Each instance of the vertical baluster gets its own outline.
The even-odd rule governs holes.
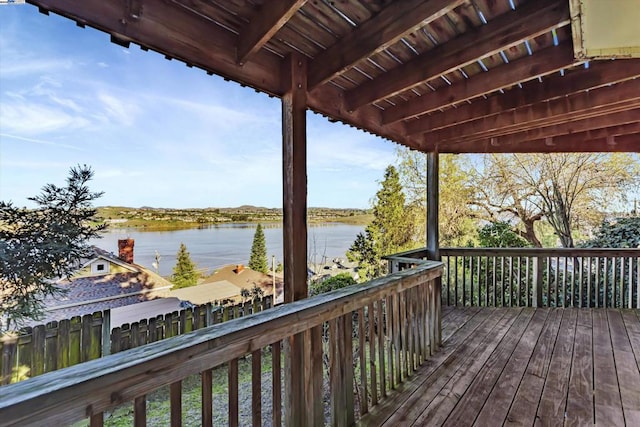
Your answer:
[[[404,291],[399,294],[400,310],[400,317],[399,315],[401,332],[401,354],[403,370],[403,378],[406,380],[409,376],[411,372],[409,359],[410,345],[410,335],[408,332],[408,325],[409,321],[407,309],[408,291]]]
[[[378,330],[377,334],[378,340],[378,360],[380,384],[380,393],[381,397],[386,396],[386,378],[385,347],[385,318],[383,308],[383,300],[381,299],[377,301],[377,310]],[[387,335],[389,332],[389,324],[387,318],[386,327]]]
[[[146,418],[146,396],[145,395],[134,398],[134,427],[144,427],[147,425]]]
[[[466,294],[467,296],[466,283],[466,261],[467,257],[462,255],[462,305],[465,306],[467,305],[467,301]]]
[[[228,409],[229,425],[232,427],[238,426],[239,422],[238,393],[238,359],[234,359],[228,362]]]
[[[386,311],[387,337],[386,342],[387,348],[388,368],[389,366],[388,378],[389,382],[388,389],[391,390],[395,388],[394,382],[395,380],[394,348],[395,338],[395,331],[393,319],[394,314],[393,311],[393,299],[391,295],[386,298],[386,303],[385,307]]]
[[[531,277],[531,257],[525,257],[524,260],[525,267],[524,280],[524,303],[525,307],[533,307],[533,300],[531,294],[531,287],[532,289],[531,282],[533,281],[533,277]]]
[[[561,307],[560,302],[561,304],[560,297],[560,282],[559,278],[560,274],[559,269],[560,271],[560,257],[556,255],[555,260],[555,266],[556,266],[554,274],[555,288],[555,299],[556,303],[555,306],[557,307]]]
[[[274,426],[280,426],[282,423],[282,386],[281,371],[282,373],[281,364],[281,343],[279,341],[271,345],[272,357],[272,421]]]
[[[103,413],[101,412],[96,414],[92,414],[90,417],[90,427],[102,427],[103,425]]]
[[[478,302],[477,303],[478,306],[481,306],[482,298],[481,267],[482,257],[478,255],[476,265],[476,273],[478,286],[477,293]]]
[[[636,258],[636,270],[637,274],[636,281],[636,308],[640,309],[640,257]]]
[[[609,298],[608,296],[609,292],[608,288],[609,286],[609,279],[608,281],[609,275],[609,259],[606,255],[603,259],[603,296],[602,307],[609,307]]]
[[[633,257],[629,257],[629,288],[628,286],[629,292],[629,304],[626,308],[633,308]]]
[[[592,257],[588,257],[587,274],[587,294],[586,307],[591,309],[592,305],[592,267],[593,259]]]
[[[501,285],[501,293],[500,291],[501,297],[501,307],[505,307],[505,278],[506,274],[505,267],[505,255],[501,256],[501,269],[500,273],[501,281],[500,279]]]
[[[396,386],[400,384],[402,380],[402,372],[401,349],[401,337],[400,306],[400,298],[398,294],[392,296],[393,325],[393,329],[395,356],[395,368],[396,366],[395,375],[395,384]]]
[[[446,304],[450,306],[450,286],[451,288],[450,281],[450,273],[451,269],[450,262],[450,257],[446,255]]]
[[[567,278],[567,259],[565,255],[561,258],[563,259],[563,263],[561,275],[562,281],[561,279],[562,285],[562,307],[567,307],[568,305],[567,301],[568,297]]]
[[[252,375],[251,379],[252,383],[252,396],[251,400],[252,408],[252,423],[254,426],[258,426],[262,424],[262,398],[261,394],[262,388],[261,350],[260,349],[253,352],[251,356],[252,371]]]
[[[364,308],[360,308],[358,311],[358,349],[360,369],[360,415],[364,414],[368,412],[368,398],[367,375],[366,353],[365,342],[366,333],[365,332],[365,315]],[[315,396],[313,397],[316,399],[319,397]]]
[[[616,287],[618,277],[617,270],[617,257],[612,257],[611,262],[612,277],[611,284],[611,304],[612,305],[608,306],[613,308],[617,307],[617,298],[616,291],[617,285]]]
[[[458,256],[454,256],[454,276],[455,280],[454,287],[454,294],[455,304],[456,308],[459,304],[458,297],[459,275],[458,277]]]
[[[212,427],[213,412],[212,409],[213,402],[212,395],[212,370],[208,369],[201,373],[201,401],[202,405],[201,410],[201,425],[204,427]]]
[[[547,299],[546,304],[547,307],[552,307],[551,300],[551,259],[550,257],[546,257],[542,259],[544,259],[546,263],[546,275],[545,279],[546,287],[546,295]]]
[[[484,260],[484,283],[485,307],[489,306],[489,296],[490,292],[489,277],[489,257],[485,255]]]
[[[469,257],[470,261],[469,267],[470,285],[470,305],[472,306],[476,306],[474,292],[474,261],[476,257],[472,255]]]
[[[584,300],[584,287],[585,289],[584,282],[583,273],[585,257],[574,257],[574,260],[577,260],[578,264],[578,275],[577,279],[578,295],[578,306],[582,308],[584,305],[583,298]],[[575,272],[575,265],[574,270]]]
[[[513,306],[514,302],[513,293],[514,295],[513,288],[514,288],[513,283],[514,282],[513,277],[513,272],[514,268],[513,267],[514,259],[511,255],[508,259],[509,261],[509,278],[508,282],[509,286],[509,307]]]
[[[371,396],[371,405],[373,406],[377,405],[378,401],[377,379],[376,362],[375,333],[375,321],[374,304],[370,303],[367,307],[368,340],[369,348],[369,376]]]
[[[496,308],[497,300],[497,295],[496,288],[497,284],[496,279],[496,257],[492,255],[492,306]]]
[[[624,287],[624,282],[626,274],[625,273],[625,269],[626,265],[625,261],[626,261],[624,257],[619,257],[620,263],[620,285],[619,300],[619,304],[615,307],[621,308],[625,308],[626,305],[625,302],[626,293]]]
[[[600,304],[599,305],[600,295],[600,290],[602,286],[600,284],[600,267],[601,263],[600,261],[600,257],[596,257],[596,261],[595,282],[595,290],[594,288],[595,296],[595,308],[598,308]]]
[[[182,381],[176,381],[170,385],[170,421],[171,427],[180,427],[182,424]]]

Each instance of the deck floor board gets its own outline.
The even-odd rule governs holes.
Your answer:
[[[559,308],[553,309],[507,308],[498,309],[454,308],[447,307],[443,312],[443,347],[418,369],[410,379],[392,392],[388,399],[375,407],[359,421],[359,425],[411,426],[530,425],[580,425],[596,423],[600,425],[640,425],[640,312],[636,310]]]

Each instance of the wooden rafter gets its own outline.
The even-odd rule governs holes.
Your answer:
[[[640,60],[628,60],[622,68],[614,61],[592,63],[590,67],[575,71],[564,76],[558,75],[547,77],[541,82],[536,80],[523,85],[522,89],[515,87],[500,96],[492,96],[485,99],[477,100],[469,104],[459,106],[455,109],[455,113],[447,111],[427,116],[405,123],[405,129],[408,136],[460,124],[476,119],[506,112],[513,109],[570,95],[583,91],[595,89],[608,85],[640,77]]]
[[[382,122],[386,124],[393,123],[411,117],[427,113],[502,89],[510,87],[516,84],[555,72],[574,64],[572,45],[567,42],[550,47],[533,55],[524,57],[506,64],[501,65],[483,73],[462,81],[454,85],[443,88],[426,96],[418,97],[410,101],[385,110],[382,114]]]
[[[303,6],[306,0],[280,0],[282,1],[269,2],[255,11],[253,15],[238,36],[237,49],[237,62],[241,65],[245,64],[251,55],[260,50],[287,21],[296,13],[299,8]]]
[[[567,2],[554,0],[545,0],[541,5],[538,1],[528,2],[522,7],[502,15],[485,25],[466,32],[454,39],[433,49],[371,81],[365,83],[347,93],[348,104],[351,109],[356,109],[362,106],[408,90],[422,83],[491,55],[556,28],[569,24],[569,12]]]
[[[584,132],[591,130],[636,123],[640,121],[640,108],[635,108],[627,110],[604,115],[598,117],[578,120],[566,123],[540,127],[533,129],[501,136],[490,138],[490,142],[495,145],[512,144],[520,142],[544,139],[553,138],[565,135]],[[445,145],[455,146],[456,143],[443,143],[431,140],[423,142],[425,147]],[[470,143],[474,141],[481,141],[487,138],[471,137],[457,143],[459,144]]]
[[[425,141],[462,141],[472,137],[477,139],[496,136],[523,131],[541,126],[546,126],[609,114],[613,112],[631,109],[640,106],[640,84],[634,80],[611,86],[601,88],[519,108],[503,113],[481,118],[454,126],[430,132],[424,134]]]
[[[403,36],[440,17],[467,1],[468,0],[433,0],[425,2],[424,0],[405,0],[386,8],[354,30],[332,46],[320,54],[310,63],[309,78],[309,87],[313,88],[326,82],[362,59],[380,51],[399,40]],[[380,31],[381,27],[385,31]]]
[[[588,133],[580,133],[549,139],[540,139],[525,141],[498,142],[490,140],[474,141],[461,144],[431,146],[427,144],[424,149],[436,149],[442,153],[542,153],[565,152],[633,152],[637,153],[640,149],[640,129],[638,132],[597,138],[589,137]],[[608,130],[601,130],[607,134]]]

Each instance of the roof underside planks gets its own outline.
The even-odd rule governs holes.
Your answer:
[[[110,34],[113,41],[127,46],[133,43],[255,89],[280,98],[285,90],[281,72],[285,58],[293,53],[307,60],[308,73],[308,105],[313,111],[418,150],[461,153],[478,152],[640,151],[640,96],[640,59],[590,61],[575,60],[568,0],[374,0],[324,1],[284,0],[272,3],[261,0],[132,0],[121,2],[94,0],[26,0],[46,12],[51,11]]]

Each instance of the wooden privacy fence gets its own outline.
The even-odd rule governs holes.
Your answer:
[[[0,337],[0,385],[7,384],[85,362],[145,344],[150,343],[263,310],[272,306],[272,296],[267,296],[260,301],[250,302],[224,307],[208,304],[169,313],[111,329],[109,310],[26,328],[15,334],[8,334]]]
[[[238,367],[240,358],[251,361],[250,396],[250,418],[253,425],[269,424],[280,425],[286,420],[289,425],[324,425],[327,420],[337,426],[352,425],[359,414],[365,414],[385,399],[393,389],[409,377],[438,346],[440,338],[440,289],[437,283],[443,268],[440,262],[417,262],[417,267],[363,284],[348,287],[171,338],[6,386],[0,398],[0,425],[37,425],[46,419],[50,424],[69,423],[88,417],[92,425],[102,425],[103,413],[125,402],[133,402],[133,424],[145,426],[147,413],[145,396],[163,386],[168,386],[170,412],[167,416],[172,426],[180,426],[184,417],[193,416],[183,411],[183,380],[192,375],[199,375],[200,400],[198,420],[188,419],[190,423],[213,426],[213,407],[220,399],[213,394],[212,369],[226,365],[228,375],[226,420],[215,422],[236,426],[240,423],[239,396],[243,391]],[[265,367],[261,361],[270,355],[271,364]],[[302,398],[294,393],[300,389]],[[195,410],[192,401],[188,409]],[[295,354],[305,357],[290,357]]]
[[[440,251],[446,271],[443,277],[443,303],[449,305],[493,306],[572,307],[595,307],[640,308],[640,249],[581,249],[571,248],[563,249],[513,248],[496,249],[472,248],[445,248]]]

